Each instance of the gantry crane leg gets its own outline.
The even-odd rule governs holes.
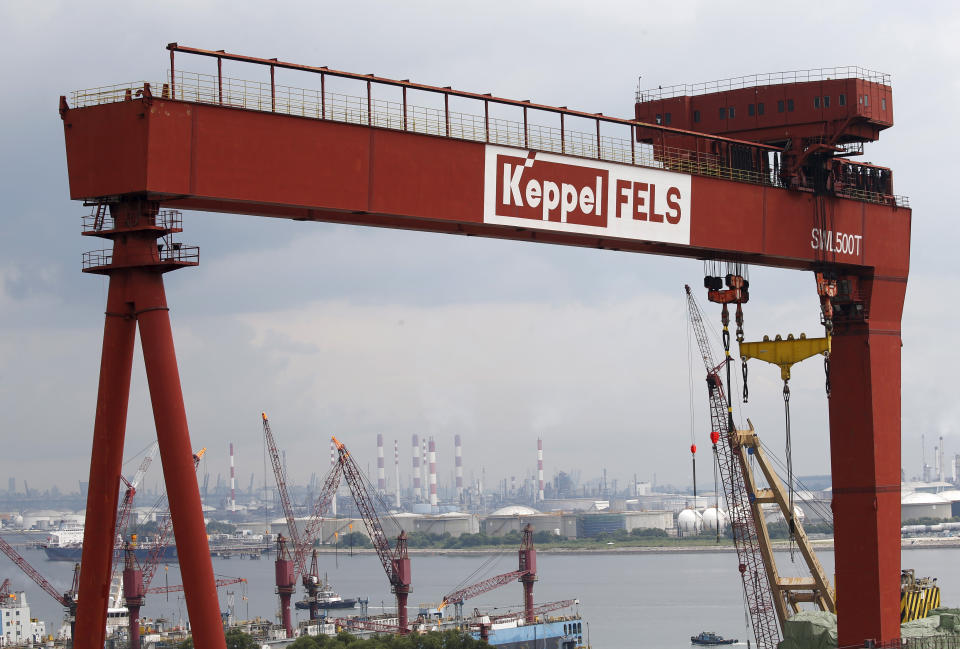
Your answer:
[[[118,494],[135,333],[139,324],[144,360],[189,615],[196,647],[226,648],[196,476],[162,276],[162,272],[178,266],[162,266],[157,244],[157,204],[133,199],[110,206],[113,220],[125,233],[115,237],[112,258],[102,272],[110,277],[88,496],[75,646],[81,649],[98,649],[103,646]]]
[[[866,316],[859,322],[845,323],[836,316],[830,367],[831,397],[829,407],[835,548],[839,646],[862,643],[864,638],[875,639],[878,644],[899,638],[900,568],[900,441],[901,318],[907,282],[901,280],[874,278],[860,281],[859,292],[865,299]]]

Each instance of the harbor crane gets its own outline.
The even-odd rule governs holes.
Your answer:
[[[135,495],[140,483],[150,466],[158,450],[158,444],[154,442],[142,460],[137,470],[130,480],[121,474],[120,479],[126,487],[117,516],[114,551],[114,557],[112,563],[112,569],[111,584],[117,584],[114,599],[117,607],[122,596],[122,585],[119,580],[120,566],[123,565],[126,532],[132,510]]]
[[[532,623],[535,616],[533,601],[533,585],[537,579],[536,572],[536,551],[534,547],[532,526],[528,523],[524,528],[520,549],[518,550],[519,566],[517,570],[488,578],[477,583],[460,588],[445,595],[437,610],[442,610],[451,604],[455,605],[455,614],[457,618],[462,618],[462,609],[464,601],[495,589],[514,581],[520,581],[523,585],[525,619],[527,623]]]
[[[362,473],[352,456],[336,437],[332,437],[338,454],[337,462],[367,529],[370,538],[390,583],[392,592],[396,595],[398,624],[403,633],[409,633],[407,607],[408,596],[411,591],[411,568],[407,548],[407,533],[402,529],[396,540],[395,545],[391,548]]]
[[[316,620],[319,616],[319,606],[317,598],[321,583],[314,550],[310,569],[306,566],[306,554],[320,534],[324,515],[329,509],[340,483],[342,469],[338,463],[333,466],[325,478],[321,492],[314,502],[312,513],[302,534],[299,529],[288,490],[284,465],[266,414],[261,412],[264,437],[271,462],[283,511],[287,522],[290,546],[278,539],[278,551],[275,566],[276,588],[281,601],[281,618],[288,638],[293,636],[292,619],[290,613],[290,599],[294,591],[296,576],[300,574],[310,605],[310,620]],[[292,558],[292,567],[286,563]]]
[[[0,585],[0,598],[4,598],[9,597],[10,593],[11,593],[10,588],[10,581],[7,577]]]
[[[74,638],[75,624],[77,608],[77,598],[80,573],[80,564],[75,564],[74,568],[72,585],[68,591],[61,593],[8,542],[0,536],[0,550],[44,591],[65,608],[67,619],[71,626],[71,638]]]
[[[140,629],[139,618],[140,610],[144,604],[146,593],[152,592],[151,585],[162,556],[169,542],[172,529],[172,517],[168,512],[161,520],[146,560],[141,568],[136,558],[135,551],[137,535],[133,534],[130,542],[125,542],[124,547],[122,581],[123,597],[128,613],[128,630],[131,647],[140,647]],[[193,454],[194,469],[197,468],[206,451],[206,446]],[[161,588],[158,592],[173,592]]]
[[[173,240],[183,231],[181,209],[401,229],[767,266],[817,273],[836,283],[834,328],[829,370],[832,479],[837,583],[842,586],[837,642],[844,647],[898,639],[901,321],[909,271],[912,212],[907,198],[896,194],[890,168],[847,161],[894,124],[890,76],[855,66],[809,70],[639,91],[631,119],[378,76],[169,43],[170,74],[162,81],[108,85],[59,97],[71,198],[93,206],[93,214],[82,221],[82,235],[109,240],[111,247],[83,254],[82,271],[109,277],[88,493],[78,629],[82,649],[102,648],[135,338],[139,333],[195,642],[206,649],[225,648],[196,475],[189,463],[190,439],[163,275],[199,264],[199,249]],[[270,82],[251,84],[223,76],[223,61],[269,76]],[[359,94],[346,99],[329,91],[329,80],[349,82]],[[209,65],[207,72],[182,70],[184,55]],[[286,74],[304,80],[305,89],[286,86]],[[424,95],[434,98],[427,110],[410,102]],[[395,579],[399,603],[409,581]]]

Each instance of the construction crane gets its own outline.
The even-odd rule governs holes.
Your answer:
[[[300,574],[310,605],[310,620],[316,620],[319,616],[319,606],[317,602],[317,596],[320,586],[320,578],[315,560],[309,570],[306,565],[306,553],[308,548],[312,547],[322,527],[323,516],[329,509],[340,483],[342,469],[338,463],[333,466],[326,477],[320,494],[314,502],[313,510],[302,535],[299,530],[288,491],[284,465],[266,414],[262,412],[262,421],[264,436],[268,449],[281,503],[287,523],[291,547],[278,548],[275,573],[277,590],[281,600],[281,618],[286,629],[287,637],[292,637],[293,631],[289,608],[289,601],[293,591],[296,575]],[[284,553],[289,551],[292,556],[294,573],[290,574],[284,561]]]
[[[442,610],[450,604],[454,604],[456,618],[462,617],[463,602],[468,599],[493,590],[513,581],[518,580],[523,582],[525,619],[528,623],[532,623],[534,617],[533,594],[533,585],[536,580],[536,552],[533,542],[533,527],[528,523],[524,528],[521,544],[518,554],[519,564],[517,570],[492,577],[479,582],[456,590],[444,596],[437,610]]]
[[[75,564],[72,584],[70,589],[64,593],[60,592],[11,545],[0,536],[0,550],[43,590],[64,607],[67,614],[67,618],[71,625],[71,638],[73,634],[77,607],[77,598],[80,570],[80,564]],[[4,585],[8,584],[10,580],[5,580]]]
[[[407,602],[411,587],[411,572],[410,561],[407,550],[407,539],[406,532],[402,530],[397,538],[395,546],[391,548],[369,493],[362,472],[347,449],[336,437],[332,437],[338,453],[338,465],[349,487],[355,503],[363,519],[372,542],[390,583],[392,592],[396,595],[398,623],[403,633],[408,633]]]
[[[352,617],[350,618],[328,618],[326,622],[334,624],[338,628],[364,630],[384,634],[405,634],[410,632],[408,628],[389,624],[373,620]]]
[[[121,474],[120,479],[126,486],[123,498],[118,509],[115,538],[113,564],[111,580],[111,585],[116,584],[115,595],[114,599],[118,607],[122,594],[122,585],[118,579],[119,573],[119,566],[123,564],[125,543],[124,542],[136,491],[160,446],[155,441],[142,460],[136,472],[129,481]]]
[[[140,629],[139,618],[140,610],[144,604],[146,593],[151,592],[150,585],[155,575],[160,558],[169,542],[172,526],[172,517],[168,511],[159,526],[145,563],[142,568],[136,560],[135,547],[137,535],[133,534],[130,542],[124,543],[123,571],[122,575],[123,597],[128,613],[128,630],[130,641],[130,647],[140,647]],[[193,465],[196,470],[206,450],[206,446],[193,455]]]
[[[533,608],[529,612],[525,611],[523,614],[525,618],[530,613],[533,617],[533,622],[539,616],[549,612],[566,608],[579,604],[579,600],[573,599],[545,603]],[[519,616],[521,612],[508,613],[490,617],[491,622],[513,619]]]
[[[145,591],[150,594],[163,594],[177,592],[182,592],[184,588],[182,584],[152,587]],[[246,583],[248,579],[237,577],[218,577],[215,581],[216,588],[220,588],[242,583]]]
[[[745,482],[747,467],[739,450],[740,442],[733,425],[732,411],[725,396],[720,370],[726,367],[729,375],[730,358],[728,353],[722,364],[715,363],[700,309],[689,286],[685,286],[691,325],[706,369],[713,445],[720,471],[735,545],[739,562],[738,566],[758,649],[775,649],[779,639],[777,618],[753,509]],[[725,339],[730,338],[725,324]],[[711,289],[720,290],[719,286]]]
[[[10,596],[10,581],[8,577],[0,585],[0,598],[5,598]]]

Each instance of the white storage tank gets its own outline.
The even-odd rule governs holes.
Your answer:
[[[729,520],[727,513],[714,507],[710,507],[705,510],[702,517],[703,523],[703,531],[717,533],[719,524],[719,531],[723,532],[727,527]]]
[[[698,512],[691,509],[684,509],[678,514],[677,521],[677,526],[681,535],[695,535],[699,534],[703,527],[703,516]]]

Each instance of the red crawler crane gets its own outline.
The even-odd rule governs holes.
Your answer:
[[[150,452],[145,455],[132,479],[128,481],[121,473],[120,480],[127,486],[117,516],[114,551],[114,556],[112,564],[111,589],[121,565],[125,562],[125,547],[124,538],[137,488],[142,480],[152,461],[158,449],[158,444],[154,443]]]
[[[745,483],[741,455],[736,451],[737,439],[725,396],[720,370],[731,361],[728,356],[720,365],[715,364],[700,309],[690,289],[685,286],[691,322],[706,368],[714,446],[718,459],[744,591],[750,614],[757,647],[761,649],[773,649],[779,641],[778,623],[766,570],[763,564],[756,523],[753,516]]]
[[[367,528],[369,536],[390,582],[392,592],[396,595],[397,603],[398,626],[402,633],[408,633],[407,602],[411,587],[411,577],[410,560],[407,553],[407,539],[405,530],[400,532],[395,547],[391,549],[360,470],[343,444],[334,437],[332,439],[338,451],[338,464],[349,487],[354,500]]]
[[[74,637],[74,629],[77,606],[77,598],[80,570],[80,564],[75,564],[73,580],[70,590],[62,594],[11,545],[0,536],[0,550],[44,591],[65,608],[71,625],[71,637]],[[5,580],[4,587],[8,584],[9,580]]]
[[[320,581],[315,554],[309,571],[306,566],[306,553],[317,538],[322,526],[323,515],[329,508],[340,482],[341,470],[339,463],[333,466],[325,479],[321,492],[315,502],[312,514],[302,535],[299,530],[288,493],[286,478],[278,449],[265,412],[262,412],[262,420],[265,440],[268,448],[281,502],[287,522],[292,548],[292,564],[288,564],[291,554],[286,546],[285,539],[278,539],[278,553],[275,565],[276,586],[281,602],[281,617],[288,637],[293,637],[292,623],[289,606],[295,587],[296,574],[300,574],[310,605],[310,620],[316,620],[319,616],[317,597]]]

